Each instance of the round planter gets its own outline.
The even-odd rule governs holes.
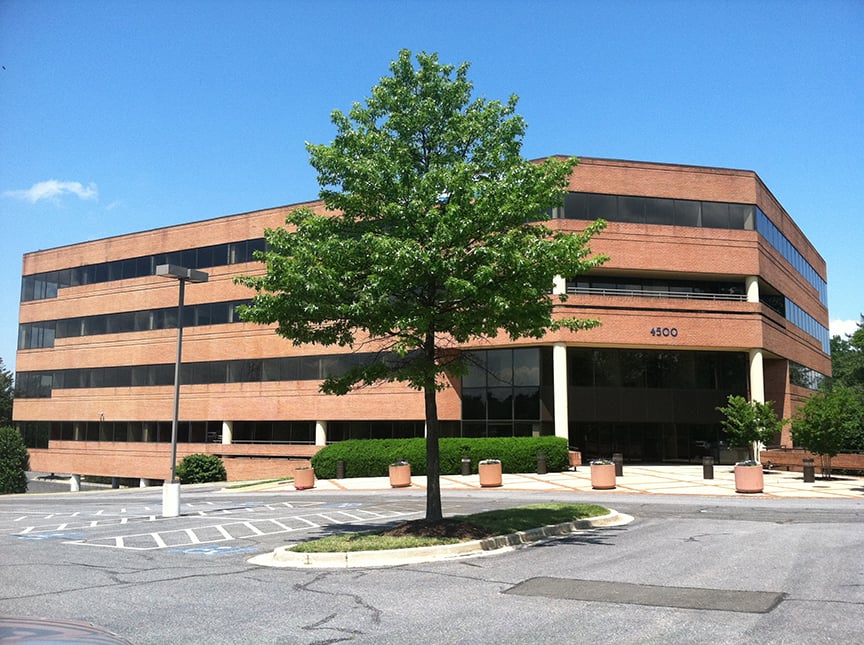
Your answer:
[[[615,489],[616,485],[615,464],[593,464],[590,466],[591,472],[591,480],[592,488],[598,490],[604,490]]]
[[[581,452],[573,450],[568,450],[569,466],[575,468],[582,465]]]
[[[294,485],[296,490],[301,490],[314,488],[315,484],[315,478],[314,469],[310,468],[301,468],[294,471]]]
[[[404,487],[409,487],[411,484],[411,475],[410,464],[394,464],[389,466],[389,475],[391,487],[397,488]]]
[[[502,484],[502,467],[501,463],[492,463],[486,464],[480,463],[478,466],[478,472],[481,487],[500,487]]]
[[[741,493],[762,493],[764,488],[764,480],[763,469],[761,465],[749,466],[740,466],[736,465],[734,468],[735,488],[736,492]]]

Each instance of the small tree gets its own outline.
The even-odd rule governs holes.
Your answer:
[[[447,385],[446,375],[464,372],[458,344],[505,333],[512,338],[541,338],[550,330],[591,328],[598,322],[553,315],[555,300],[550,294],[555,276],[570,277],[601,264],[605,257],[589,257],[588,240],[605,225],[598,221],[573,234],[543,225],[544,213],[561,204],[576,159],[552,159],[532,164],[519,155],[526,122],[515,113],[516,97],[505,103],[472,98],[466,63],[457,67],[439,64],[436,54],[417,54],[415,69],[410,52],[403,50],[364,104],[356,103],[347,116],[338,110],[331,115],[338,134],[331,145],[307,145],[328,214],[320,215],[301,208],[287,217],[290,228],[267,231],[266,276],[239,279],[258,293],[242,314],[244,320],[277,325],[277,333],[297,344],[310,343],[379,349],[377,357],[324,381],[323,391],[340,395],[359,385],[398,380],[425,394],[427,495],[426,519],[433,521],[442,519],[439,472],[437,391]]]
[[[10,427],[0,427],[0,494],[21,493],[27,493],[27,480],[26,473],[29,469],[29,455],[22,437],[19,431]]]
[[[831,478],[831,459],[844,449],[854,444],[864,428],[864,410],[859,393],[853,389],[841,386],[836,386],[828,390],[819,392],[810,397],[804,406],[797,411],[792,421],[791,432],[794,443],[820,456],[823,477]]]
[[[758,461],[758,454],[756,445],[770,441],[773,436],[781,431],[783,423],[778,417],[774,410],[772,402],[765,402],[749,401],[742,396],[730,395],[727,399],[727,405],[716,409],[725,416],[722,426],[729,444],[734,447],[747,447],[749,458]]]

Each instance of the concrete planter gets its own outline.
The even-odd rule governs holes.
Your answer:
[[[581,452],[574,450],[568,450],[569,466],[575,469],[578,466],[582,465]]]
[[[736,465],[734,468],[735,488],[737,493],[762,493],[764,488],[764,480],[763,469],[761,465]]]
[[[406,463],[398,463],[389,465],[389,476],[391,487],[397,488],[404,487],[409,487],[411,484],[411,475],[410,464]]]
[[[488,463],[480,462],[478,465],[478,470],[481,487],[500,487],[502,484],[502,466],[500,462],[492,462]]]
[[[296,490],[301,490],[314,488],[315,484],[315,476],[314,469],[310,468],[301,468],[294,471],[294,485]]]
[[[598,490],[608,490],[616,488],[616,484],[615,465],[611,463],[607,464],[590,464],[592,488]]]

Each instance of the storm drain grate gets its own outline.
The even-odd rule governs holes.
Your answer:
[[[647,585],[619,582],[598,581],[544,577],[535,577],[518,584],[504,592],[509,594],[595,602],[604,602],[690,609],[714,610],[750,613],[769,613],[785,598],[782,592],[745,591]]]

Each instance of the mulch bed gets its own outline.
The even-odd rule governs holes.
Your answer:
[[[429,521],[424,519],[411,521],[400,524],[384,532],[383,534],[396,537],[403,536],[446,538],[456,538],[462,540],[475,540],[487,538],[493,535],[489,530],[482,528],[468,522],[453,518],[445,518],[438,521]]]

